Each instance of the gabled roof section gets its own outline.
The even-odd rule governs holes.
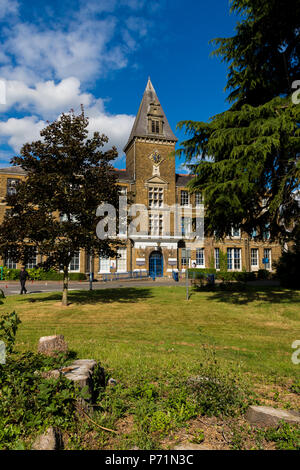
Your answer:
[[[175,136],[169,124],[165,114],[161,106],[159,101],[155,90],[150,79],[149,78],[134,124],[128,141],[124,149],[125,153],[128,146],[135,137],[150,137],[164,139],[176,142],[178,140]],[[151,110],[151,105],[156,104],[159,109],[160,115],[163,121],[163,129],[162,134],[154,134],[149,132],[148,123],[148,115]]]
[[[8,167],[0,168],[0,173],[3,174],[10,174],[14,175],[17,174],[22,175],[26,175],[26,171],[19,166],[12,166]]]
[[[185,187],[186,187],[191,180],[195,177],[195,175],[187,174],[176,174],[176,186]]]

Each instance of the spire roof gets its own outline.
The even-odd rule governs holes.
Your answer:
[[[147,84],[135,121],[128,141],[124,149],[125,152],[128,146],[135,137],[148,137],[159,138],[173,141],[177,143],[177,139],[172,131],[165,114],[161,106],[155,90],[149,76]],[[155,105],[156,109],[155,113],[162,119],[163,125],[162,134],[154,134],[150,132],[148,122],[150,112],[152,115],[151,105]]]

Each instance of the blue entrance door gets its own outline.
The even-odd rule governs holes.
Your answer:
[[[152,252],[149,258],[149,273],[150,277],[162,277],[163,275],[163,257],[161,253],[159,252]]]

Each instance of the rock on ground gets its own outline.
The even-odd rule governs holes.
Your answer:
[[[291,424],[296,423],[300,424],[300,413],[294,411],[279,409],[267,406],[250,406],[245,415],[246,419],[252,424],[257,424],[263,426],[272,426],[277,424],[282,420],[286,422]]]
[[[39,339],[38,348],[38,353],[40,353],[46,355],[51,356],[55,355],[60,352],[67,352],[68,350],[68,346],[64,339],[64,335],[56,335],[52,336],[46,336],[42,337]]]
[[[49,427],[46,432],[41,435],[37,437],[32,447],[32,450],[58,450],[63,447],[62,446],[62,441],[60,433],[52,427]]]

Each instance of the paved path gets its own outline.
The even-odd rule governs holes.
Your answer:
[[[176,282],[172,279],[158,278],[154,281],[151,279],[133,279],[102,282],[104,281],[93,282],[93,290],[115,288],[143,287],[160,286],[185,286],[185,279]],[[58,292],[62,291],[63,285],[62,281],[27,281],[26,286],[28,294],[32,294],[52,292]],[[5,295],[15,295],[20,293],[20,285],[19,281],[0,281],[0,289],[2,289]],[[89,290],[89,281],[71,281],[69,284],[69,290]],[[253,281],[246,283],[249,285],[265,287],[263,286],[279,286],[279,281],[259,280],[257,281]]]
[[[183,281],[176,282],[172,279],[157,279],[154,281],[151,279],[131,279],[133,280],[112,281],[102,282],[104,281],[93,282],[93,290],[115,288],[145,287],[160,286],[166,286],[185,285]],[[27,294],[32,294],[62,291],[63,285],[62,281],[27,281],[26,286]],[[17,281],[0,281],[0,289],[2,289],[5,295],[15,295],[20,293],[20,283]],[[85,281],[81,282],[70,281],[69,284],[69,291],[76,290],[89,290],[89,282]]]

